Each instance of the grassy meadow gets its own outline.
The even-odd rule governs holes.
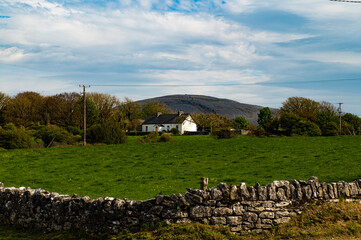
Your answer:
[[[249,136],[242,136],[232,139],[215,139],[209,136],[174,136],[172,142],[156,143],[135,143],[136,137],[131,137],[129,143],[118,145],[105,145],[40,149],[0,150],[0,181],[7,186],[42,188],[47,190],[71,195],[76,192],[79,196],[87,195],[93,198],[108,196],[138,200],[150,199],[158,194],[184,193],[187,187],[198,188],[200,177],[209,177],[211,186],[215,186],[219,183],[238,184],[242,182],[253,185],[256,181],[264,185],[274,180],[307,179],[311,176],[318,176],[321,181],[336,181],[341,180],[350,181],[361,178],[361,136],[315,137],[287,137],[261,138]]]

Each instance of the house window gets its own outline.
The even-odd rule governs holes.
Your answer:
[[[176,129],[179,130],[178,127],[178,125],[176,125]]]

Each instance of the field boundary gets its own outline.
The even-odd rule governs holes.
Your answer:
[[[159,195],[155,198],[143,201],[134,201],[109,197],[93,199],[87,196],[81,197],[74,194],[72,197],[55,193],[50,193],[42,189],[34,189],[22,187],[18,188],[6,188],[0,182],[0,222],[7,224],[13,224],[27,228],[34,227],[47,232],[67,230],[78,230],[98,234],[110,233],[116,234],[125,229],[136,230],[141,230],[143,226],[163,222],[167,224],[198,222],[214,225],[228,226],[232,232],[237,233],[245,231],[254,231],[259,232],[290,220],[290,217],[301,213],[303,209],[311,203],[319,203],[343,200],[361,202],[361,179],[350,182],[341,181],[329,183],[319,182],[318,177],[312,177],[307,181],[298,180],[284,181],[275,181],[265,186],[258,185],[248,187],[243,183],[237,186],[221,183],[216,187],[208,189],[206,185],[201,186],[202,190],[189,188],[184,195],[179,193],[168,196]]]

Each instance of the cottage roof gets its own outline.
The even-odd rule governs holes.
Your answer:
[[[157,116],[158,115],[149,116],[143,123],[143,125],[150,124],[174,124],[181,123],[190,115],[188,114],[181,114],[183,115],[175,114],[164,114]]]

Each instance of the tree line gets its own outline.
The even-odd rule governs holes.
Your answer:
[[[63,93],[51,96],[43,96],[35,92],[22,92],[13,97],[0,92],[0,147],[7,148],[24,148],[32,146],[69,145],[73,145],[79,143],[82,139],[83,120],[84,110],[83,106],[84,102],[83,96],[77,93]],[[165,104],[156,102],[149,102],[143,105],[126,98],[122,101],[111,95],[100,93],[87,93],[85,101],[86,105],[87,139],[90,143],[102,143],[113,144],[126,142],[127,138],[125,132],[128,131],[136,131],[141,124],[140,120],[161,111],[164,115],[173,111]]]
[[[303,97],[291,97],[282,103],[281,109],[274,114],[272,114],[269,108],[263,108],[258,115],[258,125],[255,129],[255,135],[280,135],[291,136],[295,135],[312,136],[335,136],[340,134],[343,135],[361,135],[361,118],[351,113],[342,114],[340,126],[340,116],[335,106],[328,102],[323,101],[319,102]]]
[[[12,97],[0,92],[0,148],[11,148],[44,147],[59,145],[75,145],[81,143],[83,134],[83,108],[84,100],[83,96],[77,93],[63,93],[50,96],[43,96],[35,92],[22,92]],[[286,100],[279,111],[272,113],[269,108],[262,108],[258,115],[258,126],[256,127],[249,123],[246,118],[239,116],[233,119],[214,113],[205,113],[191,114],[198,127],[198,131],[205,132],[220,132],[226,136],[231,136],[224,130],[235,129],[249,129],[253,133],[260,136],[281,135],[289,136],[296,135],[319,136],[334,136],[339,134],[339,119],[336,108],[328,102],[318,102],[310,99],[299,97],[291,97]],[[87,142],[92,143],[99,143],[114,144],[127,142],[127,132],[136,132],[144,119],[159,112],[165,114],[174,113],[166,104],[157,102],[149,102],[142,105],[127,98],[122,101],[111,95],[93,92],[86,95]],[[355,115],[348,113],[342,116],[342,129],[341,134],[356,135],[361,134],[361,119]]]

